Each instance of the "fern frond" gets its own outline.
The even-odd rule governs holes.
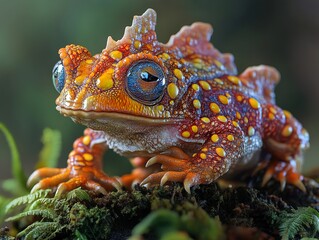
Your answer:
[[[313,208],[311,207],[301,207],[291,212],[293,213],[288,213],[282,218],[280,228],[279,226],[280,234],[283,240],[295,239],[296,234],[300,234],[302,235],[306,234],[308,236],[302,236],[305,237],[313,237],[318,231],[319,233],[319,212]]]
[[[70,200],[76,198],[80,200],[80,201],[84,200],[86,201],[90,201],[91,199],[91,198],[87,192],[88,191],[83,190],[80,186],[79,188],[77,188],[71,191],[67,194],[67,200]]]
[[[47,128],[46,127],[43,131],[42,138],[43,147],[39,155],[39,159],[36,165],[36,168],[47,167],[52,167],[50,168],[56,167],[61,150],[61,134],[59,131]]]
[[[52,239],[56,234],[56,230],[61,229],[59,223],[53,222],[36,222],[30,225],[22,231],[18,233],[17,237],[19,238],[23,236],[25,236],[24,240],[28,240],[41,239],[41,240],[48,239]]]
[[[44,198],[52,191],[49,189],[45,189],[47,190],[39,190],[33,193],[31,193],[27,195],[20,197],[16,198],[9,203],[6,207],[6,212],[10,211],[12,209],[17,206],[27,204],[29,204],[33,202],[38,199],[43,198]]]
[[[15,221],[21,218],[29,216],[41,216],[43,218],[48,219],[52,219],[52,220],[56,218],[57,217],[56,213],[52,210],[48,209],[34,209],[36,210],[31,210],[25,211],[14,216],[7,218],[6,221]]]
[[[0,130],[4,135],[9,146],[12,158],[11,163],[12,161],[12,174],[14,178],[18,183],[21,189],[24,189],[25,193],[28,190],[26,186],[26,183],[27,179],[25,174],[22,168],[21,162],[18,150],[14,139],[12,135],[8,129],[6,128],[4,124],[0,122]]]
[[[59,205],[60,204],[65,204],[65,200],[56,198],[41,198],[36,200],[30,205],[29,210],[33,210],[35,209],[49,207],[54,208],[54,207]]]

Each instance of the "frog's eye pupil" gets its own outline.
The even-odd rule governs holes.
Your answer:
[[[126,85],[126,89],[131,98],[142,103],[146,105],[153,105],[157,103],[161,100],[164,93],[166,81],[164,73],[160,65],[152,61],[144,60],[145,61],[140,61],[136,63],[130,67],[127,73]]]
[[[159,78],[151,74],[146,71],[142,71],[144,72],[141,72],[140,76],[142,80],[146,81],[147,82],[151,82],[160,80],[159,79]]]
[[[53,84],[56,90],[60,93],[62,90],[64,86],[65,80],[65,72],[64,67],[61,61],[60,61],[55,64],[55,65],[52,72],[52,76]]]

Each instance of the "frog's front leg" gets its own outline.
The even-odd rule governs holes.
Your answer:
[[[102,157],[107,147],[102,132],[94,131],[90,129],[86,129],[83,136],[76,140],[73,145],[73,151],[71,151],[69,155],[67,168],[42,168],[34,171],[27,181],[29,186],[35,185],[33,186],[32,191],[40,189],[56,188],[56,195],[60,195],[78,187],[82,187],[89,190],[94,190],[105,194],[106,192],[115,188],[119,190],[122,187],[116,178],[109,177],[102,171]]]
[[[174,147],[165,152],[150,159],[146,165],[148,167],[156,163],[160,164],[163,171],[152,174],[145,179],[141,184],[147,184],[152,185],[158,183],[162,185],[169,181],[174,182],[183,182],[185,190],[190,193],[190,187],[201,184],[207,184],[217,179],[228,171],[232,164],[236,163],[244,154],[244,141],[243,134],[238,125],[224,119],[226,123],[218,123],[218,125],[211,124],[212,120],[204,119],[205,123],[201,124],[201,126],[195,134],[190,131],[186,131],[189,133],[180,133],[189,138],[202,134],[206,135],[206,140],[199,150],[191,156],[189,156],[180,148]]]

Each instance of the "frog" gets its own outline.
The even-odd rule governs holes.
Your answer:
[[[297,119],[288,111],[276,106],[274,89],[280,78],[280,74],[274,67],[263,65],[249,67],[239,74],[232,54],[222,53],[210,42],[213,30],[209,23],[196,22],[189,26],[185,26],[165,43],[158,42],[155,30],[156,22],[156,12],[152,9],[148,9],[140,16],[134,16],[132,25],[125,28],[124,36],[119,40],[108,37],[106,46],[101,53],[93,55],[83,46],[71,44],[59,50],[60,61],[53,68],[53,79],[55,88],[60,94],[56,100],[57,110],[63,115],[87,127],[83,135],[74,142],[73,149],[68,156],[68,164],[66,168],[41,168],[34,171],[28,181],[29,186],[33,186],[32,192],[41,189],[51,189],[60,195],[79,187],[105,194],[113,190],[129,189],[136,183],[148,187],[180,182],[189,194],[192,187],[210,183],[219,179],[236,177],[249,169],[264,170],[262,186],[266,185],[272,178],[279,182],[282,190],[288,183],[306,192],[300,170],[303,160],[303,152],[309,145],[309,134]],[[119,177],[108,176],[103,170],[102,164],[104,152],[111,148],[117,153],[130,159],[134,167],[132,172]]]

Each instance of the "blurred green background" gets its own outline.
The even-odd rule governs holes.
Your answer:
[[[32,172],[41,146],[40,140],[42,131],[45,127],[61,130],[63,137],[63,150],[59,165],[65,167],[67,155],[75,138],[81,135],[84,127],[74,123],[69,119],[62,116],[55,110],[55,99],[58,95],[52,84],[51,77],[52,68],[58,60],[58,49],[68,44],[73,43],[85,46],[93,53],[98,53],[105,47],[107,36],[111,35],[116,40],[121,38],[125,27],[131,24],[133,15],[140,15],[149,7],[155,9],[158,15],[157,32],[160,41],[165,42],[184,25],[188,25],[196,21],[208,22],[214,26],[213,44],[222,52],[230,52],[234,54],[239,72],[252,65],[266,64],[275,66],[281,72],[282,80],[276,89],[277,102],[279,106],[290,110],[304,125],[311,134],[311,147],[306,154],[306,170],[318,164],[319,142],[318,138],[319,92],[319,0],[222,0],[218,1],[206,0],[189,1],[185,0],[170,0],[80,1],[16,0],[8,1],[0,0],[0,121],[7,125],[16,139],[24,166],[28,175]],[[6,142],[1,134],[0,139],[0,179],[8,178],[10,174],[10,156]],[[108,163],[112,165],[108,168],[111,174],[119,174],[127,170],[128,165],[127,161],[119,161],[110,155]]]

